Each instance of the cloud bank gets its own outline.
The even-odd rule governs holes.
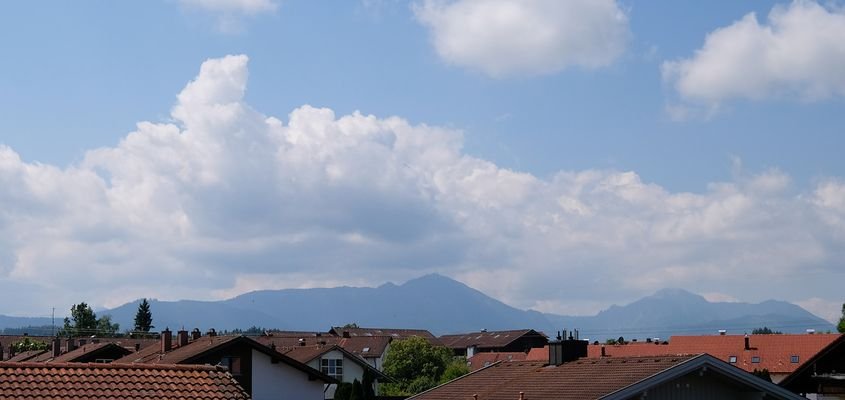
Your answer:
[[[624,50],[629,36],[627,17],[614,0],[583,0],[569,1],[547,0],[460,0],[456,1],[426,0],[412,7],[418,21],[428,28],[437,54],[448,63],[477,70],[494,77],[546,74],[557,72],[571,66],[594,68],[610,65]]]
[[[692,57],[666,62],[662,65],[663,77],[677,92],[681,99],[713,105],[728,99],[739,98],[755,100],[797,97],[807,102],[845,95],[845,11],[839,8],[827,8],[813,1],[797,0],[788,5],[776,5],[769,14],[766,23],[761,24],[753,12],[732,24],[718,29],[708,34],[702,47]]]
[[[117,145],[88,151],[80,163],[64,168],[23,161],[13,149],[0,145],[0,288],[7,298],[27,298],[23,304],[0,303],[0,314],[44,313],[81,301],[110,307],[139,297],[212,299],[261,288],[324,286],[339,284],[380,284],[387,280],[401,281],[434,271],[450,275],[516,306],[563,312],[592,312],[610,302],[625,300],[668,286],[723,294],[745,301],[774,296],[816,304],[840,301],[841,288],[823,282],[841,282],[845,220],[845,182],[836,178],[822,180],[807,191],[798,191],[785,173],[772,170],[710,185],[703,193],[672,192],[629,171],[598,170],[562,171],[547,179],[506,169],[463,152],[461,131],[358,113],[338,116],[329,109],[305,105],[292,111],[285,119],[266,115],[244,103],[248,75],[247,56],[229,56],[204,62],[197,77],[182,90],[171,112],[172,122],[142,122]]]

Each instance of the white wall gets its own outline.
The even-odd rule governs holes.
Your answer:
[[[324,381],[316,380],[309,380],[307,374],[287,364],[280,362],[273,364],[270,357],[254,349],[252,353],[252,400],[285,400],[290,399],[323,400]]]
[[[343,375],[342,382],[347,382],[352,383],[356,378],[360,383],[363,379],[364,367],[358,363],[363,360],[353,360],[348,358],[341,352],[336,350],[332,350],[313,360],[308,363],[309,366],[319,371],[321,370],[321,359],[343,359]],[[325,392],[325,399],[333,399],[335,390],[337,385],[331,384]]]

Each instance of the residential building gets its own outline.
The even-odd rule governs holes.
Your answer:
[[[174,341],[170,331],[166,330],[161,335],[160,346],[146,348],[115,361],[121,363],[162,365],[195,364],[221,365],[227,369],[244,389],[254,400],[275,399],[306,399],[319,400],[323,399],[324,385],[337,383],[337,380],[327,375],[246,336],[218,336],[212,332],[208,335],[190,338],[187,331],[179,331]]]
[[[544,334],[531,329],[521,330],[493,331],[482,330],[478,332],[444,335],[438,338],[443,345],[453,350],[455,356],[473,357],[476,353],[489,352],[527,352],[532,348],[543,348],[548,342],[548,337]]]
[[[313,345],[307,346],[304,344],[291,347],[275,347],[276,350],[290,357],[324,373],[340,382],[351,383],[357,380],[363,384],[366,370],[374,380],[372,388],[375,394],[378,394],[378,384],[389,381],[388,377],[374,367],[369,364],[362,358],[350,352],[338,345]],[[328,384],[324,391],[326,399],[333,399],[337,384]]]
[[[820,400],[845,400],[845,335],[840,335],[837,339],[811,357],[791,374],[781,381],[779,385],[796,393],[813,396]]]

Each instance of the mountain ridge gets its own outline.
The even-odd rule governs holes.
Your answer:
[[[331,288],[262,290],[249,292],[221,301],[180,300],[174,301],[150,300],[155,329],[207,329],[228,330],[253,326],[278,329],[318,331],[353,322],[363,326],[428,329],[436,334],[468,332],[483,329],[497,330],[530,328],[548,333],[565,328],[579,329],[582,337],[597,340],[620,337],[666,337],[670,335],[712,333],[721,328],[737,333],[749,333],[754,328],[764,326],[786,332],[802,332],[809,327],[818,331],[833,330],[833,325],[796,305],[782,301],[772,300],[756,303],[709,302],[703,296],[678,288],[666,288],[622,306],[614,305],[592,316],[566,316],[514,308],[463,283],[438,274],[428,274],[399,285],[388,282],[377,287],[354,287],[346,286]],[[98,315],[110,315],[124,330],[132,327],[138,301],[133,301],[112,309],[98,311]],[[41,319],[15,319],[15,322],[42,326]],[[6,318],[0,315],[0,328],[6,327]]]

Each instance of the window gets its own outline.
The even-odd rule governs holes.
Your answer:
[[[760,357],[758,356],[752,356],[752,363],[760,363]]]
[[[790,361],[792,363],[798,363],[799,361],[799,356],[797,355],[792,355]]]
[[[343,372],[343,368],[342,359],[321,359],[321,372],[342,381]]]
[[[729,356],[729,363],[734,364],[737,362],[737,356]]]
[[[222,358],[219,364],[227,368],[232,375],[236,376],[241,375],[241,361],[240,357],[235,357],[227,356]]]

